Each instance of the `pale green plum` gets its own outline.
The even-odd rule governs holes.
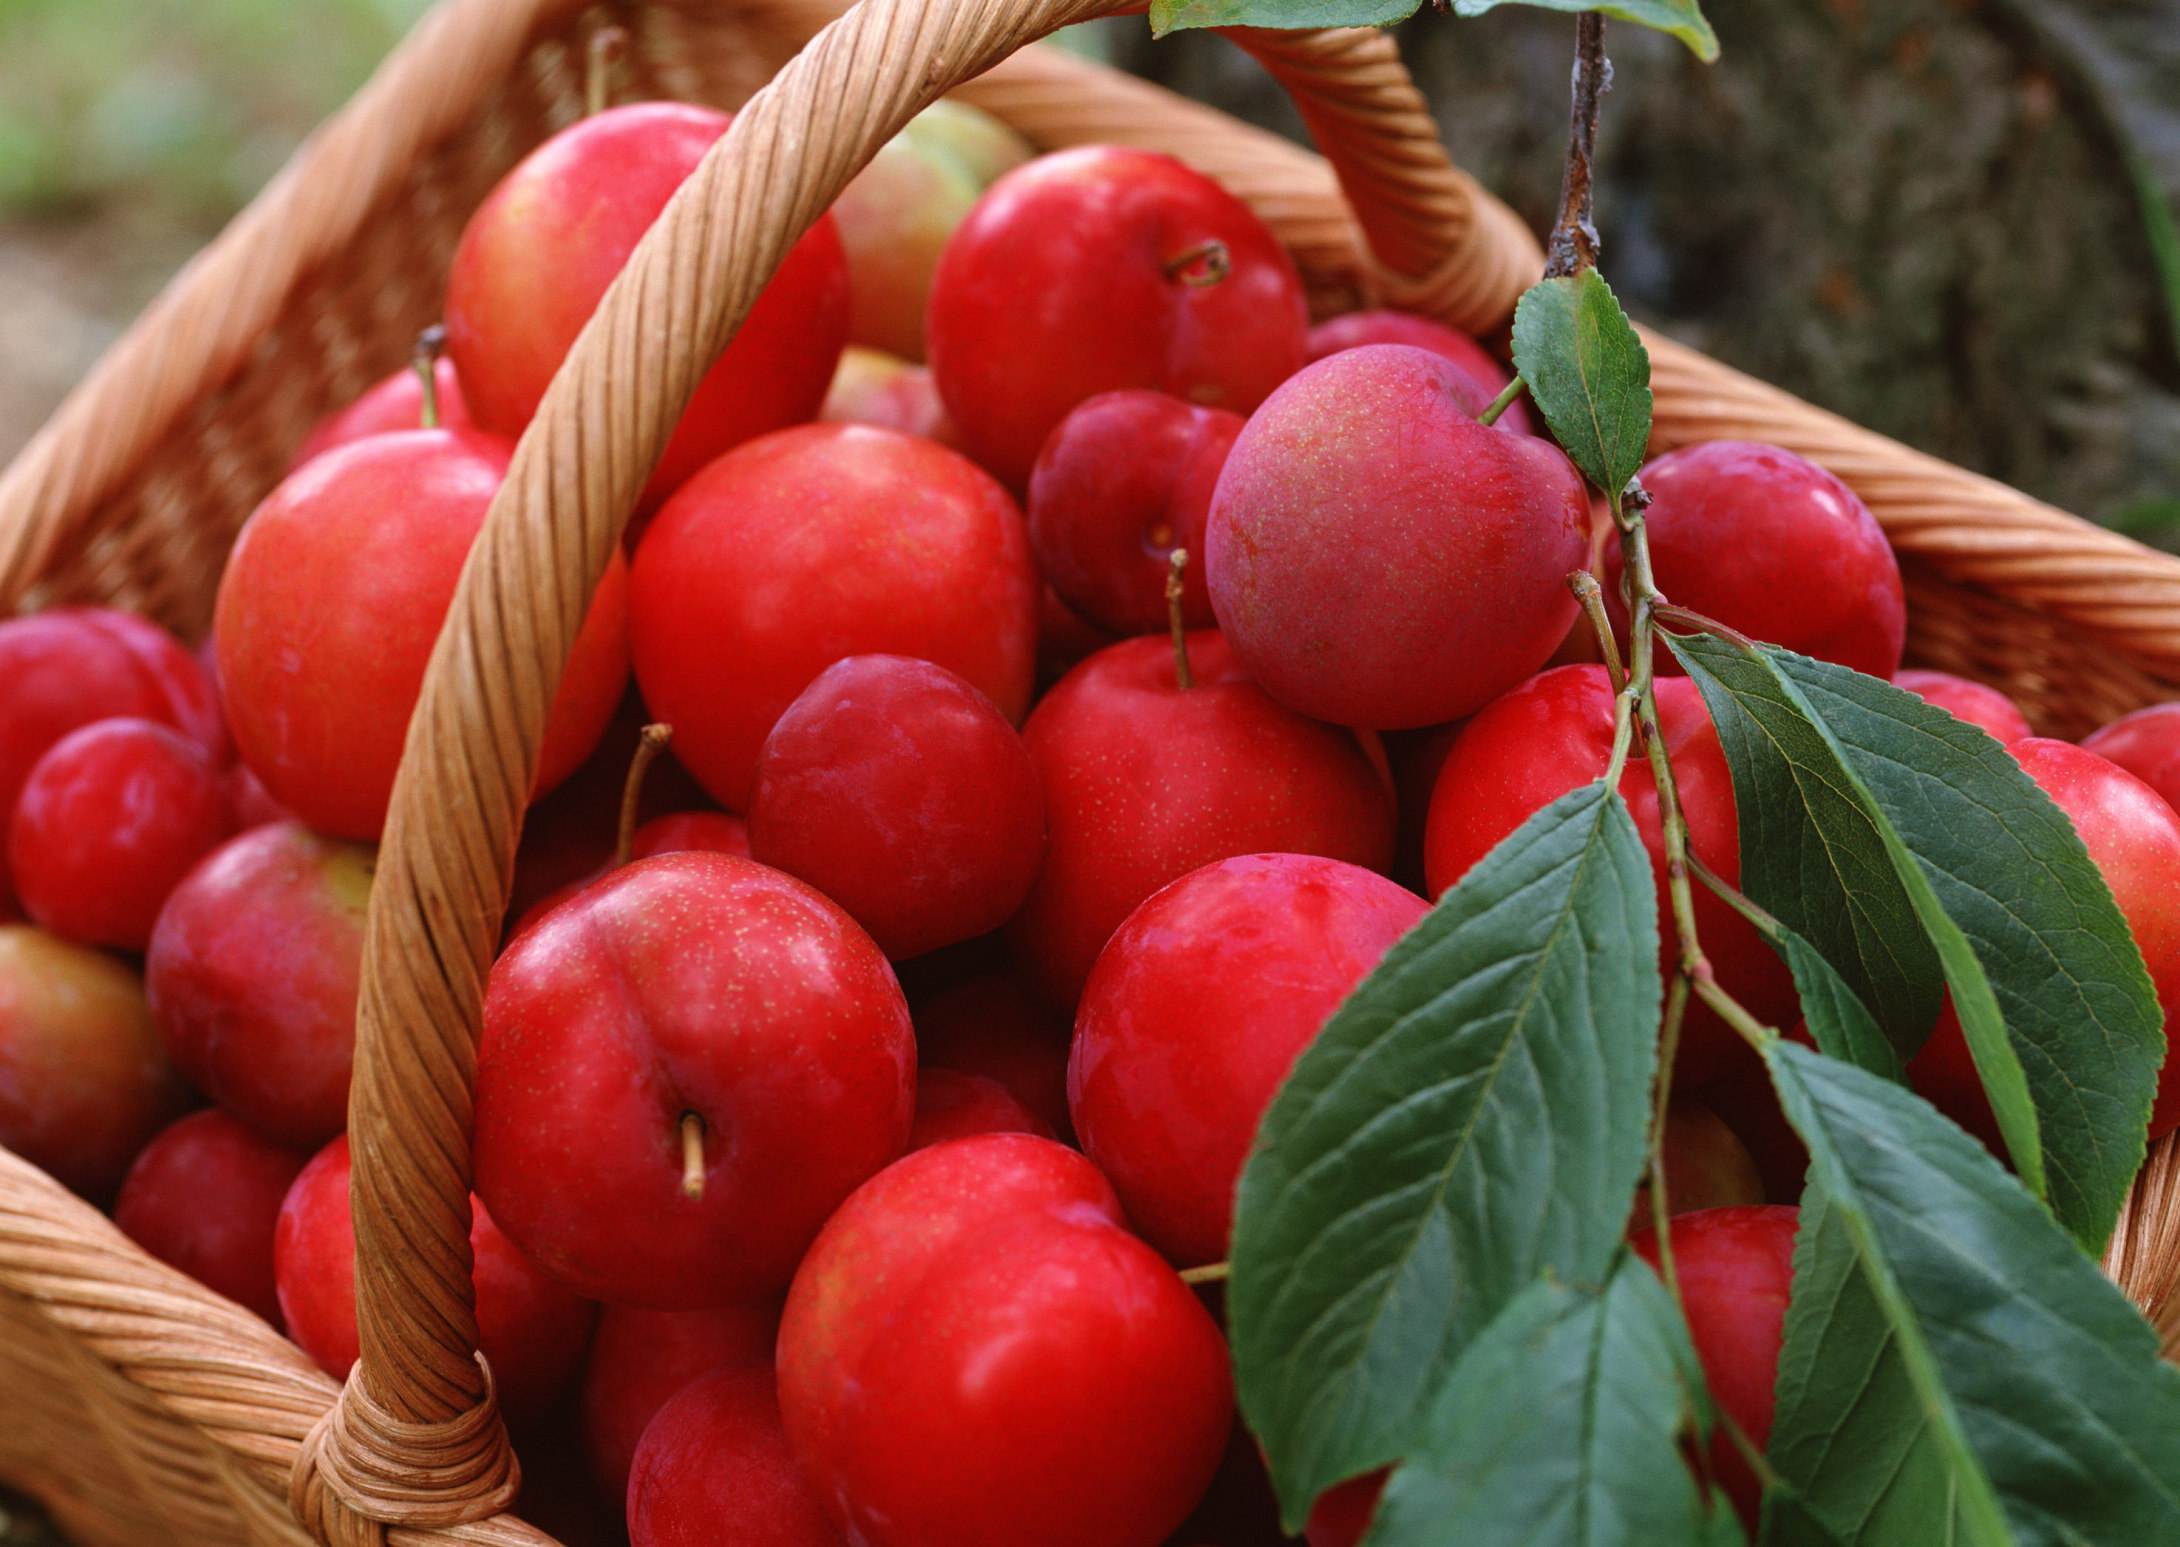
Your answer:
[[[822,421],[874,425],[957,446],[958,439],[927,367],[877,349],[851,345],[845,349],[819,416]]]
[[[1031,147],[996,118],[963,104],[941,101],[924,110],[881,150],[836,201],[832,211],[848,256],[852,307],[849,341],[915,361],[924,359],[924,304],[939,254],[954,229],[993,179],[1032,157]]]

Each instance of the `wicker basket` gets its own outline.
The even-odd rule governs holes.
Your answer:
[[[947,89],[1005,118],[1041,146],[1114,141],[1172,149],[1250,200],[1294,250],[1319,310],[1392,302],[1489,334],[1541,265],[1532,234],[1451,165],[1387,38],[1367,33],[1238,35],[1292,92],[1328,161],[1150,87],[1027,43],[1113,0],[870,0],[799,52],[838,12],[837,0],[445,0],[368,86],[162,296],[0,480],[0,603],[10,610],[97,599],[201,629],[230,540],[311,422],[400,361],[412,332],[436,313],[448,259],[467,213],[521,153],[579,112],[584,42],[604,22],[627,28],[634,91],[745,108],[645,241],[552,384],[467,568],[411,728],[371,904],[351,1114],[362,1361],[340,1390],[263,1323],[140,1253],[102,1217],[25,1163],[0,1152],[0,1477],[36,1495],[84,1543],[546,1542],[505,1510],[518,1478],[475,1346],[469,1279],[467,1144],[475,1029],[544,714],[579,620],[648,469],[690,392],[790,243],[909,115]],[[2180,565],[2007,489],[1916,454],[1653,337],[1660,447],[1727,435],[1777,441],[1830,466],[1860,491],[1887,527],[1909,577],[1912,657],[2000,683],[2045,730],[2067,735],[2180,689]],[[2117,1231],[2106,1269],[2180,1342],[2180,1148],[2157,1146]]]

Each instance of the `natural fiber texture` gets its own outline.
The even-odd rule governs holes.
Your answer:
[[[1939,581],[1943,589],[1924,588],[1914,616],[1936,664],[1973,671],[2023,697],[2043,730],[2080,735],[2125,708],[2174,694],[2180,675],[2180,562],[2023,495],[1899,445],[1654,335],[1649,336],[1660,446],[1728,438],[1768,441],[1794,449],[1836,472],[1877,511],[1902,562]],[[1973,627],[1986,599],[2042,617],[2039,642],[2049,647],[2071,637],[2076,646],[2055,659],[1987,626]],[[1965,598],[1961,616],[1950,616],[1955,593]],[[2117,667],[2117,682],[2102,680]]]
[[[629,506],[688,394],[788,246],[886,136],[950,83],[1045,147],[1108,141],[1170,149],[1247,198],[1291,247],[1319,311],[1393,302],[1491,333],[1542,262],[1534,237],[1447,162],[1428,115],[1381,34],[1240,36],[1292,92],[1333,165],[1216,113],[1023,41],[1105,8],[1101,0],[874,0],[799,56],[744,111],[641,247],[548,393],[473,554],[411,730],[372,900],[352,1118],[362,1363],[341,1395],[262,1324],[139,1255],[99,1217],[22,1164],[0,1157],[0,1473],[44,1496],[88,1543],[340,1541],[541,1541],[507,1517],[458,1526],[505,1503],[516,1477],[475,1346],[468,1239],[468,1139],[475,1028],[546,703]],[[449,0],[102,363],[0,482],[0,596],[13,609],[90,598],[138,607],[186,629],[202,625],[231,536],[313,420],[401,361],[414,328],[435,316],[449,254],[467,213],[515,158],[579,111],[583,40],[606,20],[628,29],[627,91],[739,105],[840,8],[834,0]],[[1916,658],[2004,685],[2045,728],[2071,732],[2172,691],[2180,670],[2180,566],[1993,484],[1935,463],[1654,338],[1660,444],[1738,434],[1789,444],[1834,467],[1869,499],[1904,555]],[[2180,1336],[2180,1153],[2168,1142],[2153,1155],[2113,1244],[2109,1270]]]
[[[309,1540],[283,1502],[293,1455],[333,1400],[335,1385],[296,1349],[253,1316],[142,1253],[101,1214],[22,1161],[0,1150],[0,1476],[38,1496],[73,1540],[86,1544],[198,1544],[305,1547]],[[550,1541],[517,1521],[502,1518],[445,1531],[390,1533],[394,1544],[469,1542],[514,1547]]]

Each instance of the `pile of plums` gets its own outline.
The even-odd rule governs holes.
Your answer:
[[[1572,465],[1519,404],[1484,422],[1510,375],[1478,342],[1421,317],[1368,312],[1311,324],[1293,262],[1247,206],[1173,158],[1107,147],[1037,157],[994,120],[945,104],[916,120],[795,246],[673,433],[574,646],[549,715],[476,1070],[473,1239],[481,1342],[531,1480],[522,1507],[571,1540],[875,1547],[1247,1547],[1282,1541],[1254,1447],[1236,1428],[1216,1272],[1254,1128],[1294,1058],[1393,943],[1525,817],[1607,767],[1614,695],[1565,577],[1591,564],[1616,597],[1619,552]],[[468,550],[554,371],[636,242],[729,120],[705,108],[655,102],[600,111],[531,153],[475,212],[452,263],[437,365],[391,378],[321,425],[240,533],[203,651],[120,612],[65,608],[0,624],[0,798],[11,923],[0,929],[0,1142],[113,1212],[144,1248],[268,1319],[337,1377],[357,1358],[346,1118],[363,917],[406,724]],[[2180,703],[2141,711],[2078,746],[2041,738],[1993,687],[1901,666],[1907,617],[1899,568],[1872,514],[1839,479],[1781,448],[1720,442],[1670,451],[1642,471],[1658,580],[1674,601],[1761,638],[1897,681],[1997,737],[2073,819],[2137,934],[2168,1012],[2180,999]],[[1665,1162],[1681,1286],[1714,1391],[1759,1445],[1766,1435],[1803,1162],[1748,1055],[1700,1008],[1681,1045]],[[1698,692],[1662,658],[1659,704],[1697,859],[1730,881],[1740,865],[1728,766]],[[1717,974],[1758,1015],[1792,1022],[1792,980],[1747,921],[1699,889],[1695,908]],[[1993,1130],[1950,1010],[1912,1078],[1972,1130]],[[1373,1505],[1368,1478],[1322,1500],[1310,1543],[1355,1542]],[[1639,756],[1621,786],[1664,881],[1656,786]],[[1726,1447],[1714,1466],[1746,1507],[1755,1485]],[[2167,1075],[2152,1132],[2180,1125],[2180,1084]]]

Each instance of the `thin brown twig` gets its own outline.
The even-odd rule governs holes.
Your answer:
[[[1169,566],[1164,593],[1168,610],[1169,628],[1175,662],[1177,683],[1182,690],[1192,689],[1194,682],[1189,655],[1184,610],[1184,572],[1189,562],[1189,552],[1184,548],[1174,548],[1169,555]]]
[[[1577,56],[1573,78],[1573,101],[1568,148],[1558,217],[1549,241],[1546,279],[1570,276],[1596,267],[1601,244],[1595,221],[1594,188],[1594,155],[1603,97],[1611,89],[1612,67],[1604,51],[1605,19],[1596,12],[1579,15]]]
[[[624,866],[632,860],[634,836],[638,823],[643,785],[649,769],[671,740],[673,727],[665,723],[651,723],[643,727],[624,782],[616,837],[615,866]]]

